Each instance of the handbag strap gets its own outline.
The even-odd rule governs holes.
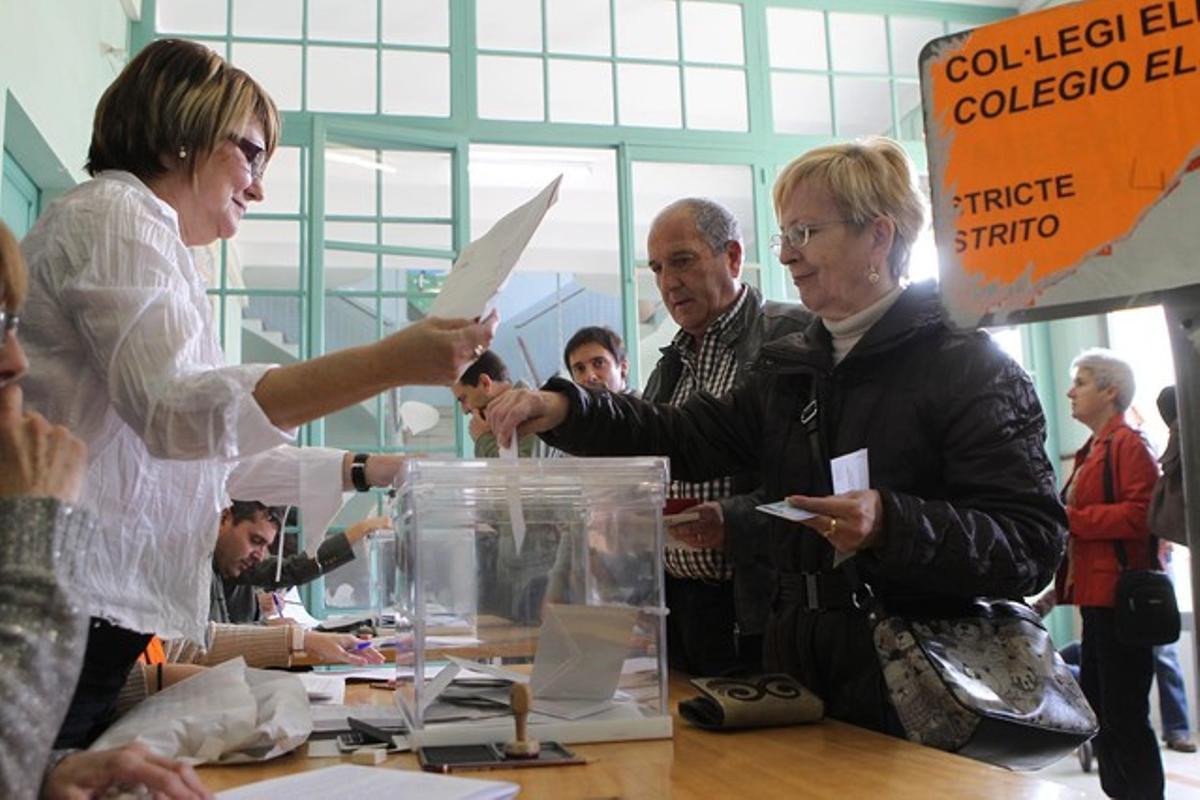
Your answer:
[[[1105,447],[1103,459],[1103,484],[1104,500],[1106,504],[1114,504],[1116,500],[1110,455],[1111,449],[1111,436],[1103,442]],[[1123,541],[1114,539],[1113,544],[1122,572],[1129,568],[1128,560]],[[1152,534],[1148,538],[1148,550],[1152,563],[1157,563],[1158,559],[1157,554],[1158,547],[1157,542],[1157,537]]]

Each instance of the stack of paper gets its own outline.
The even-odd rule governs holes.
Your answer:
[[[446,776],[414,771],[347,765],[341,765],[259,782],[219,793],[220,800],[254,800],[265,797],[286,797],[290,800],[327,800],[339,797],[406,797],[433,800],[505,800],[516,796],[519,790],[517,784]]]

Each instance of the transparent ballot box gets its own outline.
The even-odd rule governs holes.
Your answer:
[[[528,682],[534,699],[528,723],[531,737],[568,743],[670,737],[671,729],[667,692],[662,510],[669,472],[664,458],[558,459],[410,460],[399,478],[393,545],[376,551],[376,567],[392,571],[377,582],[393,599],[383,618],[394,617],[397,643],[397,701],[407,719],[414,745],[485,743],[513,739],[513,719],[508,703],[512,682]]]

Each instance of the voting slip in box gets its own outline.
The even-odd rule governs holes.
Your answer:
[[[415,745],[482,743],[512,739],[513,724],[508,702],[512,681],[528,682],[533,694],[530,735],[537,739],[576,742],[670,737],[671,725],[667,695],[662,512],[668,475],[666,458],[581,459],[411,460],[399,478],[394,539],[384,539],[373,555],[378,583],[393,596],[397,647],[397,700],[410,724]]]

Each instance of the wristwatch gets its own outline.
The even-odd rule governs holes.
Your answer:
[[[350,469],[351,480],[354,487],[358,492],[367,492],[371,488],[366,475],[366,465],[369,455],[365,453],[358,453],[353,456],[353,460]]]

